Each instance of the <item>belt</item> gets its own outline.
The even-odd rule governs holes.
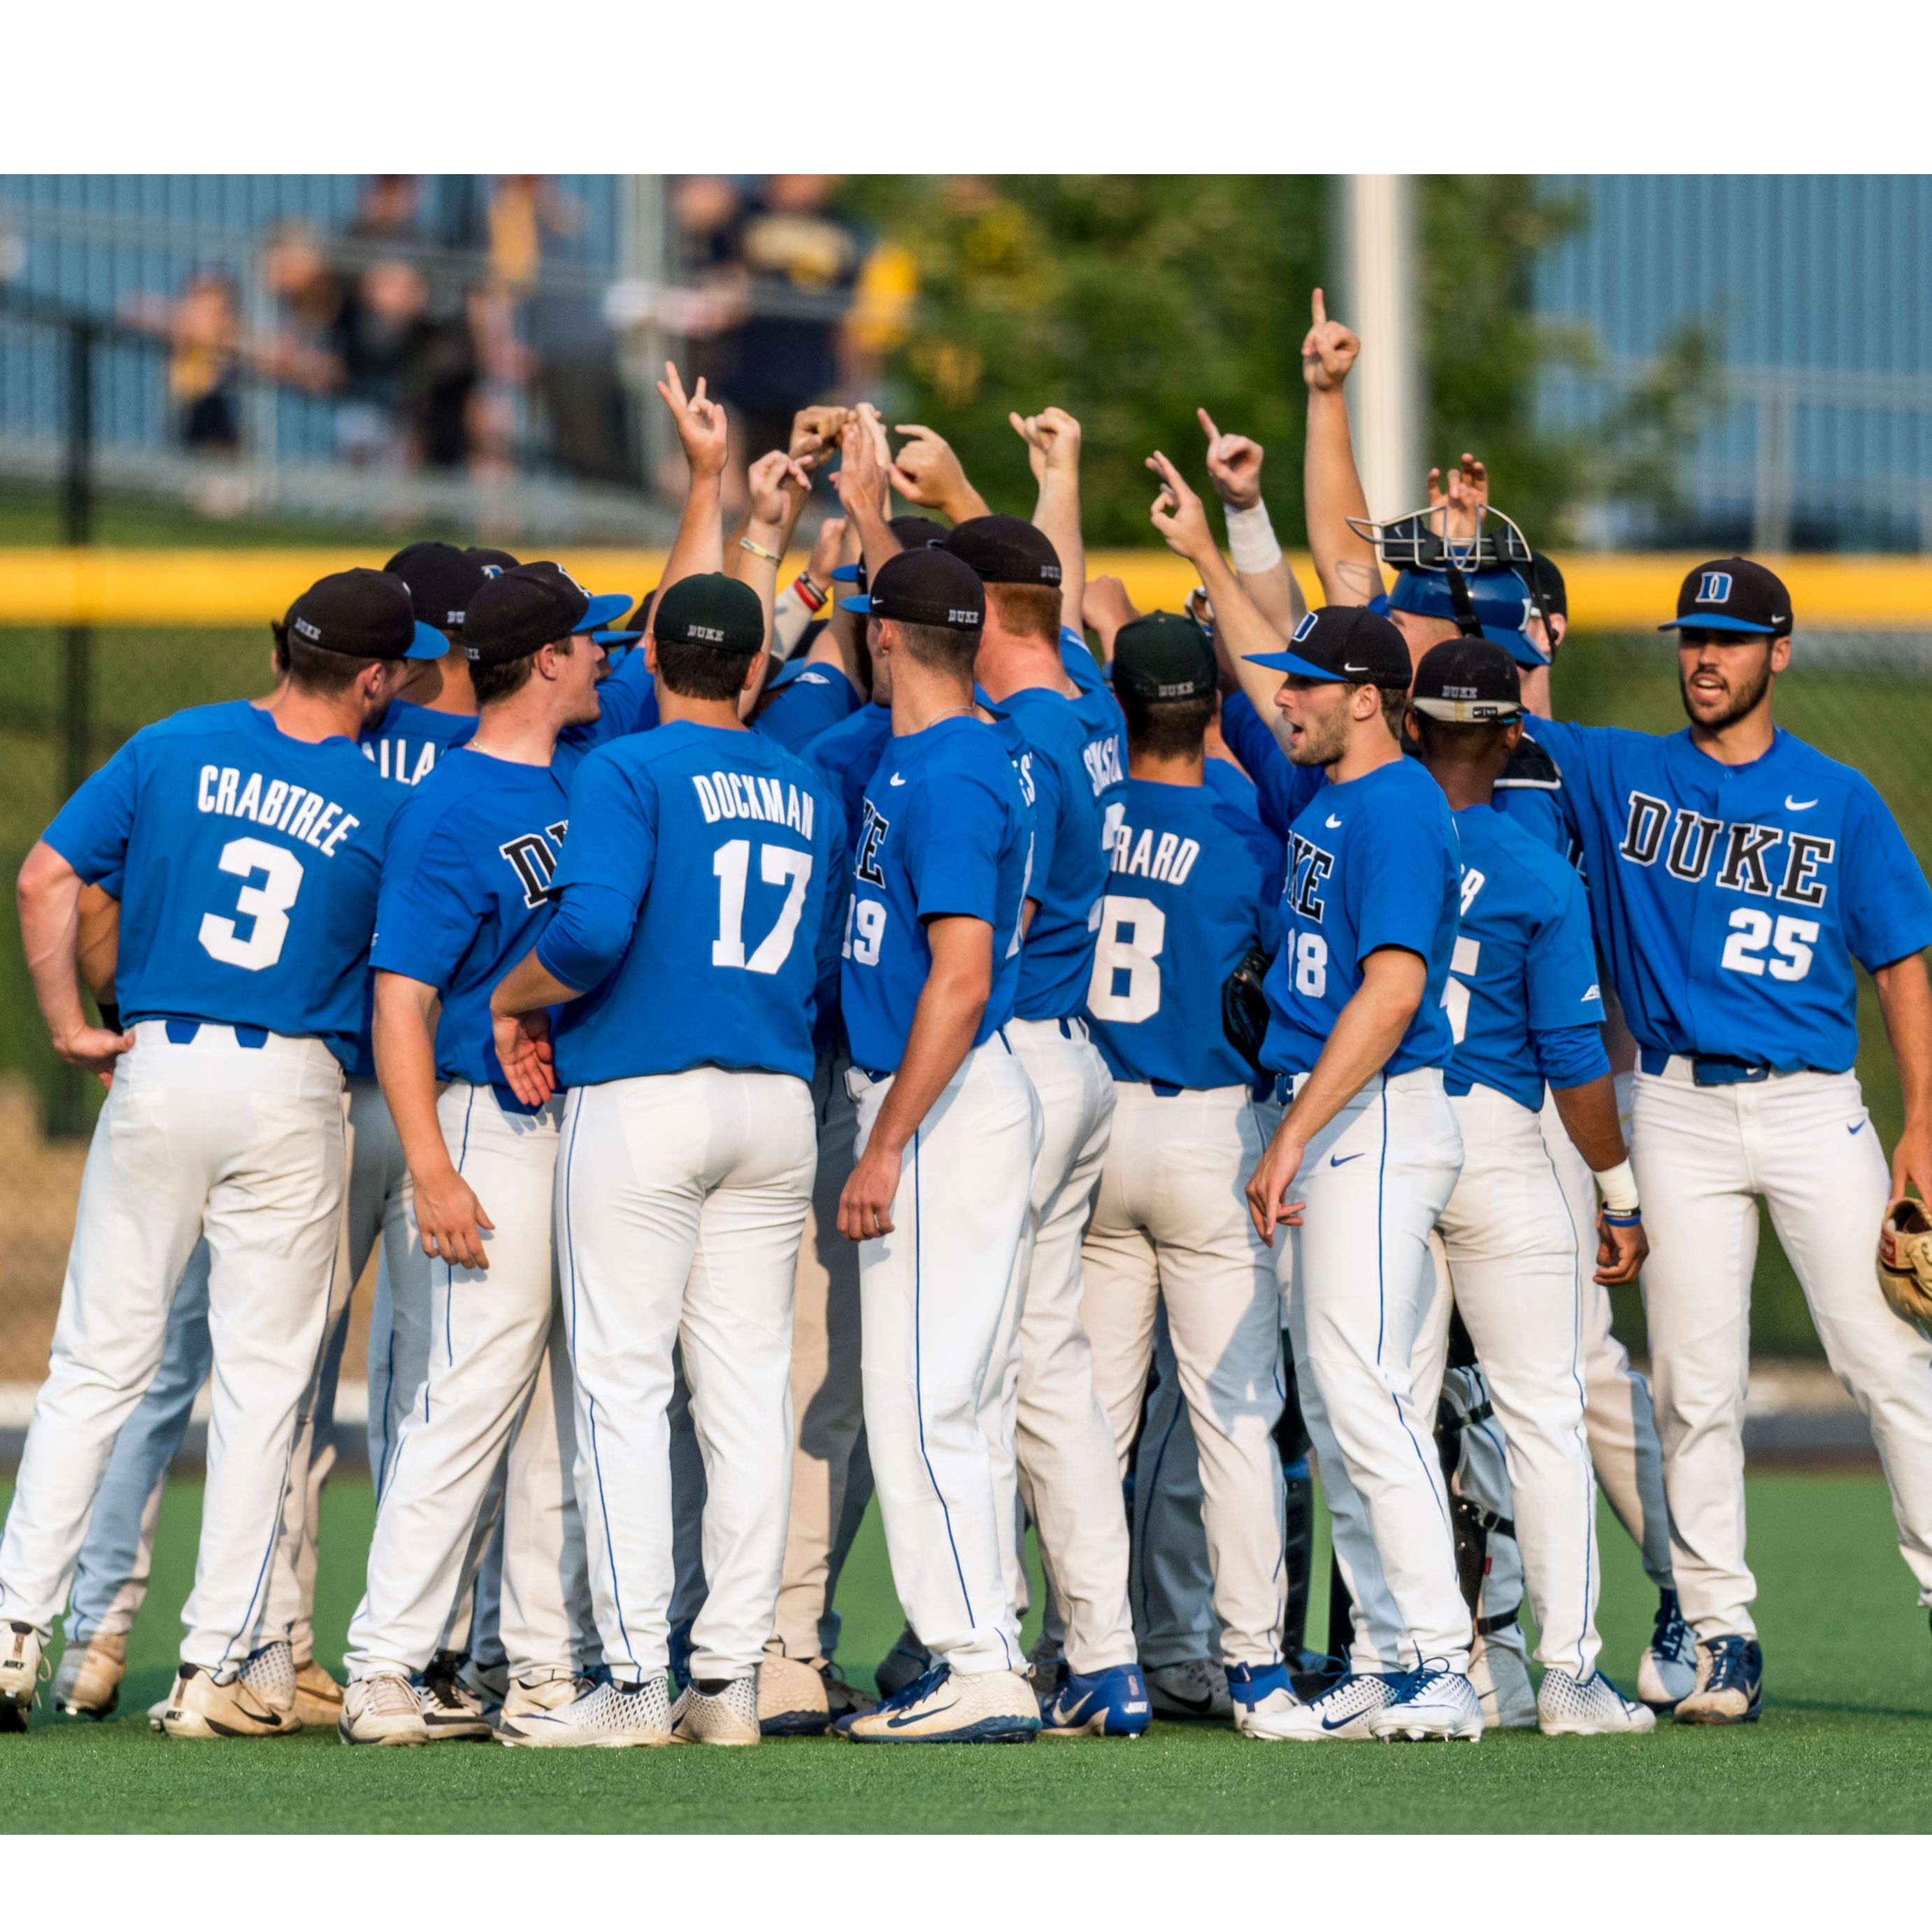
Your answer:
[[[858,1072],[874,1084],[894,1077],[896,1070],[877,1070],[858,1065],[854,1062],[850,1070]],[[1004,1027],[995,1028],[992,1038],[998,1038],[1003,1047],[1010,1054],[1012,1049]],[[1060,1024],[1064,1027],[1066,1023],[1063,1021]]]
[[[194,1020],[169,1018],[164,1022],[166,1036],[172,1044],[184,1046],[194,1042],[203,1024],[226,1024],[229,1023],[205,1022]],[[231,1028],[238,1047],[257,1050],[265,1048],[268,1036],[267,1029],[236,1024]]]
[[[1385,1091],[1402,1092],[1443,1090],[1442,1070],[1432,1066],[1413,1068],[1402,1074],[1372,1073],[1358,1090],[1355,1098]],[[1274,1098],[1285,1104],[1291,1102],[1310,1076],[1306,1072],[1276,1075],[1273,1084]]]
[[[1738,1057],[1719,1054],[1674,1055],[1647,1047],[1640,1049],[1640,1065],[1646,1075],[1654,1077],[1664,1075],[1671,1058],[1683,1059],[1690,1068],[1694,1084],[1707,1088],[1760,1083],[1772,1078],[1780,1078],[1796,1071],[1815,1072],[1825,1070],[1808,1066],[1800,1069],[1779,1069],[1766,1062],[1748,1060]]]

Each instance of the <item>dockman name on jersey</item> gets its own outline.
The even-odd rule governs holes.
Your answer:
[[[362,820],[316,793],[279,778],[265,782],[262,774],[251,772],[244,784],[239,768],[207,765],[200,767],[196,803],[200,812],[246,818],[261,825],[283,831],[332,857]]]
[[[810,791],[774,778],[718,770],[709,776],[690,774],[706,823],[716,823],[722,818],[740,818],[784,825],[810,839],[813,829],[813,800]]]

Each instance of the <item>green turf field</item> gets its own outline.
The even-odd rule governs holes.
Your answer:
[[[345,1750],[328,1734],[236,1744],[176,1743],[150,1733],[141,1713],[166,1690],[191,1565],[199,1490],[182,1482],[167,1497],[151,1600],[135,1637],[122,1717],[104,1725],[50,1718],[27,1736],[0,1738],[0,1809],[14,1828],[88,1831],[1924,1831],[1932,1827],[1932,1644],[1895,1549],[1884,1484],[1874,1476],[1768,1474],[1751,1484],[1751,1539],[1770,1685],[1761,1724],[1726,1731],[1662,1728],[1654,1738],[1544,1740],[1534,1733],[1490,1734],[1476,1747],[1255,1745],[1222,1729],[1160,1724],[1141,1742],[1043,1739],[1028,1748],[862,1748],[826,1738],[770,1742],[755,1750],[525,1752],[478,1743],[412,1751]],[[340,1654],[372,1508],[368,1485],[343,1484],[326,1498],[318,1652],[332,1665]],[[1628,1690],[1654,1603],[1628,1542],[1604,1516],[1606,1662]],[[854,1664],[882,1655],[899,1626],[874,1514],[846,1574],[844,1650]],[[1310,1627],[1324,1628],[1325,1589],[1318,1582]]]

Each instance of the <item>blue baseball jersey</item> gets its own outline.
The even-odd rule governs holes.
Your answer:
[[[1224,695],[1220,721],[1222,737],[1256,786],[1257,810],[1263,824],[1286,842],[1298,817],[1325,784],[1325,772],[1320,766],[1298,766],[1290,760],[1268,725],[1242,692]]]
[[[436,988],[442,1000],[435,1043],[436,1077],[491,1086],[506,1111],[529,1112],[506,1082],[494,1044],[488,1000],[495,986],[527,952],[551,914],[551,883],[568,825],[568,796],[551,768],[512,763],[473,751],[443,760],[400,807],[390,828],[370,964]]]
[[[943,719],[916,734],[891,738],[866,789],[853,856],[842,949],[841,1005],[854,1064],[877,1073],[897,1070],[932,960],[924,921],[943,916],[976,917],[992,926],[993,980],[974,1044],[982,1043],[1013,1016],[1020,960],[1019,917],[1032,846],[1031,818],[1010,751],[998,730],[969,716]]]
[[[384,843],[392,816],[408,794],[380,775],[346,736],[311,744],[283,734],[268,712],[240,701],[190,709],[138,733],[68,802],[43,836],[87,884],[118,879],[122,908],[116,988],[124,1022],[174,1017],[320,1038],[352,1069],[361,1026]]]
[[[380,724],[363,732],[358,741],[364,756],[376,765],[381,776],[407,786],[421,784],[448,752],[466,742],[474,734],[478,722],[476,715],[446,712],[398,700],[392,702]]]
[[[1780,729],[1766,754],[1746,766],[1726,766],[1695,748],[1687,730],[1667,736],[1537,721],[1531,729],[1562,770],[1562,800],[1582,849],[1596,940],[1633,1032],[1654,1072],[1668,1054],[1725,1056],[1780,1070],[1843,1072],[1854,1064],[1857,1042],[1855,960],[1873,969],[1932,944],[1932,890],[1888,810],[1868,779]]]
[[[1312,1070],[1341,1012],[1361,984],[1361,962],[1373,950],[1394,946],[1418,955],[1428,968],[1423,1000],[1384,1070],[1392,1075],[1448,1063],[1454,1038],[1443,1000],[1457,925],[1459,866],[1455,826],[1441,789],[1417,760],[1400,758],[1346,784],[1326,784],[1292,826],[1280,913],[1282,944],[1264,982],[1271,1013],[1262,1057],[1268,1069],[1287,1074]]]
[[[1063,625],[1059,633],[1060,653],[1063,666],[1071,680],[1084,693],[1101,692],[1112,703],[1112,694],[1100,665],[1081,634]]]
[[[655,728],[660,721],[653,676],[648,670],[642,650],[633,650],[596,686],[600,714],[595,722],[567,727],[559,736],[551,767],[568,788],[578,768],[591,752],[621,738]]]
[[[752,722],[752,728],[795,752],[801,750],[808,741],[853,714],[865,701],[849,677],[836,664],[810,664],[780,689]]]
[[[1514,819],[1490,806],[1475,806],[1454,814],[1461,855],[1460,921],[1442,999],[1455,1043],[1444,1081],[1449,1091],[1461,1094],[1478,1083],[1504,1094],[1534,1112],[1543,1107],[1545,1078],[1559,1086],[1577,1085],[1610,1071],[1598,1029],[1604,1017],[1582,882],[1564,860]]]
[[[873,703],[867,705],[809,742],[801,754],[819,770],[834,792],[841,807],[849,842],[856,841],[862,818],[865,791],[892,735],[890,706]]]
[[[571,836],[551,883],[557,909],[537,944],[539,961],[566,984],[587,989],[558,1011],[553,1036],[559,1081],[572,1085],[674,1072],[701,1065],[812,1076],[814,988],[832,969],[840,931],[844,827],[829,788],[804,762],[758,733],[680,722],[618,740],[586,758],[570,785]]]
[[[1124,720],[1108,694],[1093,691],[1072,700],[1054,691],[1035,687],[1013,692],[998,707],[1018,733],[1023,796],[1030,788],[1035,843],[1028,894],[1039,904],[1022,944],[1015,1011],[1023,1019],[1060,1018],[1078,1012],[1091,970],[1096,936],[1091,915],[1106,885],[1108,864],[1106,832],[1124,779]]]
[[[1084,1007],[1093,1038],[1116,1078],[1206,1089],[1252,1082],[1252,1069],[1224,1035],[1221,1018],[1222,984],[1252,947],[1272,955],[1280,939],[1277,906],[1283,875],[1284,844],[1255,818],[1210,788],[1129,778],[1116,797],[1111,860]]]
[[[1225,801],[1232,805],[1258,824],[1261,819],[1257,787],[1244,772],[1227,759],[1210,754],[1204,760],[1204,784]]]

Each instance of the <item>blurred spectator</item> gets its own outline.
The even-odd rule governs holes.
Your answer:
[[[254,360],[270,379],[320,394],[333,392],[342,385],[343,373],[337,334],[344,304],[344,286],[332,267],[320,238],[306,224],[287,224],[273,232],[263,260],[263,276],[268,292],[278,306],[278,327],[269,341],[256,346]]]
[[[140,293],[122,304],[122,314],[132,325],[165,338],[169,345],[166,370],[167,393],[177,434],[184,446],[194,451],[232,452],[239,445],[236,386],[241,334],[233,283],[225,269],[197,271],[189,280],[178,299]]]

